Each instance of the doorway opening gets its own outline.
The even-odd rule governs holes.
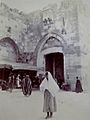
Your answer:
[[[56,79],[59,86],[61,89],[61,86],[64,81],[64,58],[63,53],[62,53],[56,52],[58,53],[52,53],[45,55],[45,70],[51,72],[52,76]]]

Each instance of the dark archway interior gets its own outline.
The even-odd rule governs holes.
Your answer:
[[[4,68],[0,68],[0,80],[4,80],[8,82],[8,78],[10,73],[12,69]]]
[[[53,53],[45,55],[46,66],[44,67],[46,67],[46,71],[50,71],[54,78],[56,78],[57,81],[61,89],[61,86],[64,81],[64,57],[62,53],[56,52],[58,53]]]

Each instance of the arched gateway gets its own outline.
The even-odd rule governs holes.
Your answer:
[[[17,44],[14,42],[15,41],[10,38],[8,37],[4,37],[6,38],[2,38],[0,41],[0,61],[1,59],[7,61],[11,61],[16,62],[17,58],[19,54],[19,49],[17,45]]]
[[[64,48],[66,44],[65,41],[62,36],[60,36],[55,33],[48,33],[50,34],[46,34],[43,38],[43,39],[40,40],[37,46],[35,52],[36,50],[36,54],[37,62],[38,72],[41,71],[50,71],[52,73],[53,77],[57,79],[59,84],[61,85],[63,81],[64,83],[65,67],[65,59],[64,52]]]
[[[8,81],[7,80],[9,79],[7,79],[9,75],[12,70],[12,63],[15,63],[19,54],[19,50],[17,45],[14,41],[14,40],[8,37],[5,37],[1,39],[0,42],[0,79]]]

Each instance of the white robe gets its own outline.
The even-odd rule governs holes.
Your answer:
[[[53,78],[50,72],[48,72],[48,80],[45,78],[42,82],[40,86],[40,91],[43,92],[44,96],[44,101],[43,112],[56,112],[56,101],[55,97],[58,91],[59,91],[59,87],[56,82]]]
[[[46,89],[51,93],[53,97],[56,96],[57,92],[60,90],[59,87],[53,78],[50,72],[48,72],[48,80],[45,78],[42,82],[40,86],[40,91],[44,93]]]

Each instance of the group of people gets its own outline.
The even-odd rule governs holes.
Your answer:
[[[22,79],[21,78],[20,74],[19,73],[16,77],[12,74],[9,75],[8,83],[9,91],[12,92],[13,88],[22,88],[22,91],[25,96],[27,96],[31,94],[32,90],[32,83],[29,75],[24,75]]]
[[[9,77],[8,78],[8,87],[11,93],[14,88],[18,88],[21,87],[21,78],[19,73],[16,77],[13,73],[10,73]]]
[[[56,112],[57,107],[56,106],[56,97],[55,97],[59,91],[60,89],[60,88],[57,83],[52,76],[50,72],[47,71],[44,76],[44,78],[41,83],[40,86],[40,90],[44,95],[44,99],[43,112],[46,112],[47,114],[45,118],[48,119],[46,118],[51,118],[53,116],[53,112]],[[25,96],[27,96],[31,95],[32,89],[32,83],[30,78],[29,75],[25,75],[25,77],[24,75],[21,83],[22,91]],[[76,77],[76,81],[75,92],[76,92],[78,93],[83,91],[81,83],[79,79],[77,78],[79,77]],[[9,76],[9,87],[12,88],[13,88],[13,82],[14,76],[12,75],[13,76]],[[19,87],[20,78],[20,75],[18,75],[16,79],[17,79],[17,83]]]

